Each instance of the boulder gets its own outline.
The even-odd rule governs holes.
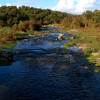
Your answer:
[[[64,36],[64,34],[59,34],[59,36]]]
[[[29,39],[24,39],[25,42],[29,41]]]
[[[64,34],[59,34],[58,39],[59,40],[63,39]]]

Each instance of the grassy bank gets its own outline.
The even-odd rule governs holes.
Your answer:
[[[62,30],[62,28],[60,31],[69,33],[73,34],[77,36],[77,38],[70,38],[70,42],[76,44],[80,49],[81,50],[83,51],[87,58],[89,62],[93,63],[97,66],[100,66],[100,30],[97,28],[91,28],[93,29],[89,28],[85,28],[83,29],[75,29],[71,30],[65,29]]]
[[[12,28],[9,28],[9,27],[0,28],[0,48],[9,48],[9,49],[13,48],[16,45],[16,43],[18,43],[20,40],[22,40],[22,39],[27,39],[27,36],[33,36],[34,38],[35,36],[39,36],[39,35],[43,34],[42,32],[34,30],[34,31],[30,31],[29,29],[28,31],[24,32],[24,31],[14,31],[14,30],[12,30]],[[45,34],[45,33],[44,34]]]

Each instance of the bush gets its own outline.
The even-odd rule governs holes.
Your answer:
[[[33,31],[34,30],[40,30],[41,26],[42,25],[33,21],[25,21],[23,22],[25,29],[25,30],[29,30]]]
[[[18,31],[18,25],[16,24],[14,24],[12,28],[12,30],[16,31],[14,32]]]
[[[41,26],[41,24],[39,23],[37,23],[33,21],[23,21],[25,22],[20,22],[18,26],[19,30],[22,31],[28,31],[28,30],[32,31],[36,30],[40,30]]]
[[[16,36],[12,33],[8,34],[7,33],[6,39],[7,41],[11,41],[16,40]]]
[[[19,32],[20,31],[25,31],[24,23],[21,21],[20,22],[18,25]]]
[[[89,56],[92,52],[91,48],[89,48],[84,51],[84,52],[86,56]]]
[[[11,41],[16,39],[16,35],[15,37],[14,32],[11,28],[7,27],[2,28],[0,30],[0,34],[1,38],[3,38],[7,41]]]

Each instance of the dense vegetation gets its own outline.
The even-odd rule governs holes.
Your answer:
[[[10,27],[14,25],[15,24],[19,24],[21,20],[22,21],[31,20],[36,22],[40,22],[42,24],[49,24],[56,23],[60,23],[63,18],[67,15],[67,13],[63,13],[55,11],[52,11],[48,9],[44,10],[31,7],[27,7],[23,6],[18,8],[15,6],[7,6],[9,7],[5,6],[1,6],[3,7],[0,7],[0,26],[10,26]]]
[[[75,29],[78,28],[95,28],[100,27],[100,10],[94,10],[93,12],[88,10],[88,11],[85,12],[81,15],[74,15],[68,14],[68,16],[67,16],[63,19],[62,24],[65,28],[72,28],[70,29],[75,28]]]
[[[67,28],[83,28],[90,27],[88,28],[93,27],[100,27],[100,10],[96,10],[92,12],[93,11],[87,11],[85,12],[81,15],[74,15],[66,13],[58,12],[59,11],[54,11],[47,9],[40,9],[31,7],[27,7],[23,6],[18,8],[15,6],[4,6],[0,7],[0,27],[9,26],[7,27],[11,27],[15,26],[14,27],[18,25],[19,24],[22,24],[21,21],[23,22],[23,21],[28,21],[30,20],[34,22],[34,23],[43,24],[41,25],[46,24],[62,23],[63,26]],[[25,22],[26,23],[28,22]],[[22,25],[19,25],[20,26]]]

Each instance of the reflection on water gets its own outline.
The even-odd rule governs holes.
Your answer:
[[[19,50],[13,56],[14,62],[10,65],[1,66],[0,69],[0,87],[4,87],[4,90],[2,91],[2,95],[0,98],[0,100],[99,100],[100,98],[100,75],[95,73],[94,72],[93,70],[94,66],[89,63],[85,58],[82,52],[78,52],[71,50],[67,50],[61,47],[66,42],[62,41],[58,41],[58,42],[58,44],[54,44],[52,49],[52,45],[47,45],[46,43],[55,42],[57,42],[55,39],[55,41],[50,39],[49,38],[47,42],[47,38],[42,38],[44,39],[39,39],[38,42],[33,40],[27,41],[32,43],[30,46],[29,43],[24,42],[17,45],[14,49]],[[30,48],[26,50],[25,49],[25,44],[27,48],[28,47]],[[44,45],[42,41],[45,40]],[[55,45],[57,47],[55,49],[54,47]],[[45,48],[45,43],[46,45],[46,47]],[[37,44],[36,45],[36,46],[33,45]],[[21,46],[21,48],[18,47]],[[24,48],[23,50],[21,49]]]
[[[8,54],[6,53],[7,54],[4,53],[2,54],[0,54],[0,66],[7,66],[11,64],[14,60],[13,59],[13,55],[9,53]]]

